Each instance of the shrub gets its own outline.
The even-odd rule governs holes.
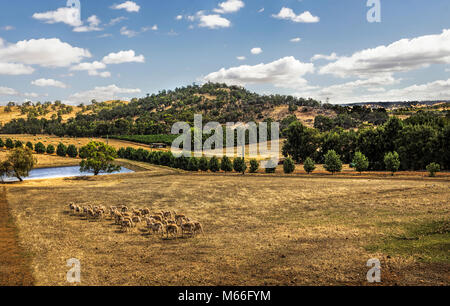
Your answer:
[[[223,170],[225,172],[229,172],[233,171],[233,166],[231,160],[226,156],[225,155],[222,159],[221,164],[221,170]]]
[[[40,154],[44,154],[46,151],[46,149],[43,143],[39,142],[35,145],[35,149],[36,153]]]
[[[400,161],[398,153],[394,151],[395,152],[390,152],[386,154],[384,158],[384,162],[386,167],[386,170],[390,171],[392,174],[393,177],[394,173],[398,171],[400,166]]]
[[[174,168],[185,170],[188,170],[189,159],[183,155],[181,155],[181,156],[174,159]]]
[[[354,166],[355,170],[361,173],[367,170],[369,166],[369,162],[366,156],[360,152],[356,152],[354,157],[352,163]]]
[[[159,157],[159,161],[160,165],[166,166],[168,167],[172,167],[174,163],[174,157],[172,153],[170,152],[162,152]]]
[[[120,148],[117,153],[119,158],[125,158],[126,154],[126,152],[125,148]]]
[[[15,148],[22,148],[23,146],[23,142],[19,140],[17,140],[14,145]]]
[[[3,148],[5,145],[3,139],[0,138],[0,148]]]
[[[55,147],[51,144],[48,145],[46,150],[47,154],[54,154],[55,152]]]
[[[56,152],[58,156],[65,157],[67,154],[67,148],[63,143],[59,143],[57,147],[57,148]]]
[[[309,174],[313,172],[316,168],[314,161],[309,157],[304,161],[304,170]]]
[[[188,170],[190,171],[197,172],[199,169],[199,159],[196,157],[192,157],[189,159],[188,166]]]
[[[14,147],[14,142],[9,138],[7,139],[6,140],[5,145],[7,149],[13,149]]]
[[[214,156],[210,159],[209,163],[209,167],[210,171],[214,172],[218,172],[220,169],[220,163],[217,157],[215,156]]]
[[[259,167],[259,162],[255,159],[251,159],[250,162],[250,172],[252,173],[256,173],[258,171]]]
[[[72,144],[68,146],[67,151],[67,155],[72,158],[76,158],[78,155],[78,150],[75,145]]]
[[[285,174],[290,174],[294,172],[295,168],[295,164],[293,160],[289,157],[285,159],[283,165],[283,169]]]
[[[26,143],[26,147],[33,151],[34,149],[34,148],[33,144],[29,141]]]
[[[240,173],[245,174],[246,168],[247,170],[247,164],[246,166],[245,159],[242,157],[237,157],[239,158],[235,158],[233,162],[233,167],[236,172]]]
[[[202,156],[199,161],[199,168],[200,170],[205,172],[209,170],[208,159],[204,156]]]
[[[324,168],[329,172],[333,174],[337,172],[341,172],[342,170],[342,162],[339,155],[333,150],[329,150],[324,156],[325,160]]]
[[[430,178],[431,177],[435,177],[436,173],[439,172],[440,172],[441,168],[439,164],[433,162],[433,163],[428,164],[426,168],[429,173]]]

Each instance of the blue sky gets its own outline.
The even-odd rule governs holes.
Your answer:
[[[448,0],[381,0],[381,22],[368,23],[366,0],[176,0],[138,0],[132,1],[80,0],[80,9],[67,7],[67,1],[55,0],[0,0],[0,103],[31,101],[53,101],[58,99],[71,104],[88,103],[93,99],[100,100],[139,97],[162,90],[208,81],[215,81],[241,85],[260,93],[281,93],[314,98],[335,103],[429,99],[450,99],[450,26],[449,22],[450,4]]]

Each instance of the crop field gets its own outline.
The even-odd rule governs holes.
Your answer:
[[[67,259],[76,258],[81,261],[81,285],[366,285],[367,262],[371,257],[380,259],[382,267],[382,285],[450,285],[450,252],[449,216],[450,180],[445,176],[431,179],[418,176],[399,177],[341,176],[301,176],[217,174],[193,174],[150,165],[131,162],[137,171],[133,173],[81,179],[59,179],[35,181],[6,185],[3,195],[9,207],[13,224],[17,227],[17,243],[26,253],[28,268],[36,285],[66,285]],[[148,232],[142,224],[125,233],[110,219],[94,220],[68,211],[70,201],[79,205],[126,206],[133,208],[149,207],[152,212],[168,210],[183,214],[203,223],[204,233],[192,237],[181,236],[165,238]],[[54,166],[61,162],[55,159]]]

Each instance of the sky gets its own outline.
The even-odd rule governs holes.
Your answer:
[[[131,1],[80,0],[0,0],[0,104],[60,100],[68,104],[88,104],[93,99],[99,101],[140,97],[163,90],[211,81],[243,86],[260,94],[286,94],[334,103],[385,101],[438,100],[450,99],[450,1],[446,0],[241,0],[140,0]]]

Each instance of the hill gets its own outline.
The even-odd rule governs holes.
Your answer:
[[[59,101],[33,104],[29,102],[18,105],[11,103],[5,107],[0,107],[1,134],[51,134],[59,136],[89,137],[111,135],[130,135],[168,134],[173,124],[180,121],[192,123],[195,114],[202,114],[204,122],[249,122],[278,121],[283,128],[296,119],[310,127],[330,128],[339,127],[346,129],[359,127],[363,125],[379,125],[386,122],[394,109],[387,110],[379,105],[339,105],[323,104],[319,101],[284,95],[261,95],[249,91],[242,87],[216,83],[208,83],[201,86],[195,84],[173,90],[165,90],[139,99],[135,98],[130,101],[114,101],[98,102],[94,101],[90,104],[75,106],[64,105]],[[408,112],[414,112],[415,106],[411,106]]]

